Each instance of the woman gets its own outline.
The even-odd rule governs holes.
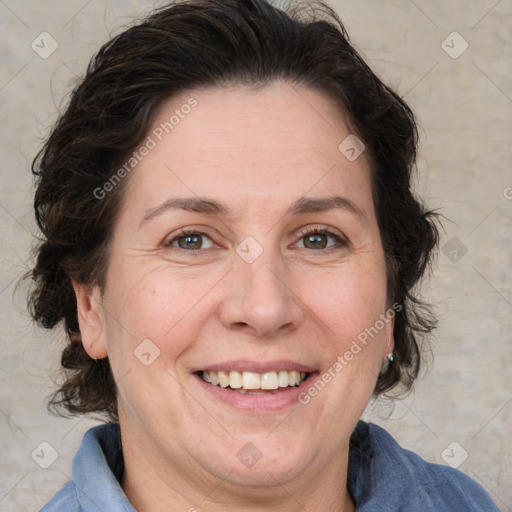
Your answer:
[[[370,398],[400,386],[408,390],[419,372],[419,339],[433,329],[435,321],[412,291],[427,270],[439,238],[433,217],[411,193],[410,178],[416,155],[417,132],[414,117],[407,105],[375,76],[350,45],[340,20],[327,6],[284,12],[261,0],[191,0],[164,8],[107,43],[99,52],[32,167],[38,179],[35,201],[36,217],[43,234],[32,275],[36,285],[31,300],[33,317],[48,329],[63,321],[69,340],[61,359],[67,378],[51,402],[73,414],[103,413],[110,422],[88,431],[73,463],[73,478],[43,510],[48,511],[266,510],[357,511],[392,510],[498,510],[482,488],[457,470],[428,463],[400,447],[383,429],[359,420]]]

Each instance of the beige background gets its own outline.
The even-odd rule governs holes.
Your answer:
[[[502,511],[512,510],[512,403],[511,368],[512,288],[509,275],[512,269],[512,221],[511,122],[512,3],[508,0],[361,0],[332,0],[331,4],[340,12],[352,39],[377,72],[399,91],[415,110],[420,120],[422,140],[419,187],[430,207],[440,208],[447,218],[439,261],[424,294],[438,305],[441,325],[432,344],[434,357],[413,393],[402,401],[377,403],[368,408],[367,417],[387,428],[403,446],[434,462],[454,464],[485,487]],[[80,75],[97,46],[139,14],[158,4],[149,0],[67,0],[26,1],[0,0],[0,27],[2,36],[0,78],[1,122],[0,269],[0,443],[2,470],[0,481],[0,507],[1,511],[37,510],[69,479],[71,458],[91,420],[53,418],[47,414],[43,401],[50,391],[63,340],[60,333],[49,334],[33,327],[25,310],[23,288],[15,292],[16,281],[27,266],[35,228],[32,216],[30,161],[56,115],[56,109],[76,75]],[[30,45],[45,30],[59,43],[55,53],[43,59]],[[59,455],[46,470],[35,463],[41,442],[48,442]],[[52,450],[44,444],[44,462],[49,463]],[[458,57],[467,41],[468,49]]]

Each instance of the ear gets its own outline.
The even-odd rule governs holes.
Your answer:
[[[107,357],[106,341],[105,336],[105,317],[102,303],[103,299],[100,290],[98,286],[91,287],[72,281],[73,286],[76,298],[78,319],[81,336],[81,340],[85,350],[90,357],[94,359],[101,359]]]

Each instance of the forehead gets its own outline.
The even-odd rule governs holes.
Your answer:
[[[224,203],[228,202],[246,210],[287,203],[288,205],[309,194],[316,197],[335,193],[357,197],[363,209],[371,199],[369,166],[364,152],[354,161],[349,160],[339,147],[351,134],[346,117],[333,100],[315,90],[283,82],[276,82],[265,87],[256,89],[242,86],[190,90],[163,102],[158,111],[147,135],[151,142],[151,148],[137,166],[130,179],[132,183],[127,192],[129,204],[134,200],[141,203],[140,208],[149,208],[170,196],[201,196],[216,197]]]
[[[197,148],[205,152],[215,146],[244,145],[247,151],[252,147],[255,151],[264,146],[270,146],[275,150],[280,146],[282,150],[274,154],[276,158],[288,158],[304,156],[305,152],[291,153],[293,147],[311,151],[324,151],[328,147],[337,150],[341,138],[350,134],[347,117],[339,105],[319,91],[282,81],[272,83],[264,87],[231,86],[199,89],[186,92],[163,102],[158,111],[150,131],[157,136],[159,142],[172,142],[172,138],[178,141],[176,137],[186,139],[190,142],[201,141]],[[187,108],[191,104],[195,104],[194,108]]]

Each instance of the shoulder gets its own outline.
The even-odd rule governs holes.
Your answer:
[[[77,499],[75,485],[73,482],[67,482],[62,488],[54,497],[53,499],[42,508],[40,512],[81,512],[81,508]]]
[[[133,511],[123,492],[119,482],[124,470],[124,466],[119,424],[108,423],[88,429],[72,462],[72,478],[40,512],[90,512],[100,510]]]
[[[415,453],[403,448],[383,429],[374,424],[360,421],[351,438],[349,477],[356,493],[358,493],[362,503],[369,502],[372,506],[385,505],[394,510],[448,511],[459,510],[494,512],[498,510],[485,490],[477,483],[462,472],[447,466],[427,462]],[[365,508],[357,509],[363,512]]]

